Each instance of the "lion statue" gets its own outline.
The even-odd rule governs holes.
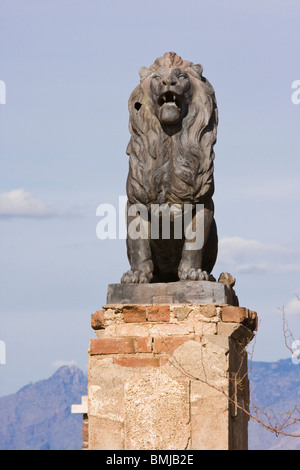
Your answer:
[[[217,230],[214,218],[214,206],[212,198],[214,191],[214,145],[216,141],[218,118],[216,99],[213,87],[202,74],[203,69],[201,65],[186,61],[173,52],[167,52],[163,57],[157,58],[150,68],[142,67],[139,72],[141,80],[129,98],[129,127],[131,138],[126,152],[129,157],[129,170],[126,187],[129,207],[146,207],[148,217],[137,210],[135,214],[127,210],[127,253],[131,269],[122,276],[121,283],[173,282],[180,280],[214,280],[211,272],[216,261],[218,244]],[[170,237],[162,237],[160,228],[159,236],[151,237],[151,227],[153,214],[151,210],[152,206],[181,208],[183,212],[185,206],[192,208],[190,230],[194,233],[195,224],[199,222],[202,228],[202,244],[194,249],[186,238],[185,232],[180,236],[174,236],[175,217],[172,212],[170,219]],[[128,227],[138,217],[143,218],[146,235],[138,238],[130,236]]]

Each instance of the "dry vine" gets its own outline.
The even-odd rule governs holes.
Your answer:
[[[289,411],[282,413],[275,413],[271,408],[267,408],[262,409],[255,405],[251,399],[251,403],[254,412],[248,410],[222,389],[213,384],[208,381],[203,361],[202,364],[204,379],[196,377],[185,369],[177,360],[173,353],[171,353],[173,360],[172,365],[184,375],[192,380],[196,380],[206,385],[225,396],[227,400],[249,417],[258,423],[264,428],[274,434],[278,437],[280,435],[289,437],[300,438],[300,434],[292,433],[285,431],[292,426],[300,422],[300,410],[296,404],[291,411]],[[249,353],[244,347],[240,356],[241,360],[234,379],[229,377],[230,381],[235,380],[234,387],[242,386],[244,380],[249,374],[252,368],[253,357],[256,337],[254,335],[254,342],[252,345],[252,351]],[[283,314],[283,332],[285,344],[290,352],[295,355],[290,343],[294,338],[288,326],[284,309],[282,308],[281,310]],[[245,360],[248,361],[248,353],[250,357],[248,371],[239,377],[239,375]],[[300,362],[300,354],[296,357]],[[236,376],[239,379],[236,381]]]

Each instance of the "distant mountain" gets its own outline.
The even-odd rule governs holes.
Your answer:
[[[71,404],[79,404],[82,396],[87,394],[87,377],[76,367],[65,367],[60,368],[48,379],[24,387],[15,394],[0,398],[0,450],[80,450],[82,445],[82,415],[71,415]],[[295,365],[289,360],[282,360],[275,363],[254,362],[249,375],[253,403],[261,409],[265,408],[265,411],[270,417],[271,413],[270,408],[276,413],[284,413],[292,410],[296,404],[300,409],[300,365]],[[300,450],[300,438],[296,438],[280,436],[277,437],[252,420],[249,421],[249,450],[259,449]],[[300,422],[297,427],[287,431],[300,433]]]
[[[81,403],[81,395],[87,395],[87,377],[76,367],[63,366],[59,369],[48,379],[39,381],[31,385],[27,385],[14,394],[0,398],[0,450],[73,450],[81,449],[82,441],[82,415],[71,415],[71,405]]]
[[[285,418],[285,414],[291,412],[296,405],[299,411],[298,418],[300,418],[300,364],[293,364],[290,358],[275,363],[255,362],[249,372],[251,395],[252,411],[254,411],[254,406],[256,406],[266,414],[264,421],[272,417],[273,411],[277,418],[282,422]],[[249,448],[253,450],[300,450],[300,438],[286,437],[279,434],[278,436],[263,428],[262,426],[251,419],[249,423]],[[300,420],[295,426],[284,429],[285,432],[300,435]]]

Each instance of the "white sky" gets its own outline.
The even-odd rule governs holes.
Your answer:
[[[205,75],[215,88],[220,118],[215,165],[215,212],[220,241],[218,261],[213,272],[217,278],[222,271],[229,271],[237,278],[236,291],[242,305],[258,312],[260,324],[256,342],[254,360],[273,361],[290,356],[284,345],[280,307],[286,306],[290,326],[297,338],[300,334],[300,310],[296,296],[300,294],[300,251],[299,190],[300,106],[292,103],[292,82],[299,79],[300,5],[298,0],[231,1],[217,0],[157,1],[113,0],[0,0],[0,79],[6,83],[6,104],[0,107],[0,338],[6,345],[6,365],[0,365],[0,395],[14,392],[26,383],[47,377],[62,363],[75,363],[85,371],[89,339],[94,336],[90,326],[90,314],[105,305],[107,284],[118,282],[128,266],[124,240],[99,241],[96,237],[96,208],[103,203],[117,204],[119,196],[125,195],[128,160],[125,151],[129,139],[127,102],[130,93],[139,82],[138,71],[141,66],[149,66],[166,51],[175,51],[184,58],[203,65]]]

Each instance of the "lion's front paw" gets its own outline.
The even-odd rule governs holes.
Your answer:
[[[142,271],[137,270],[137,271],[130,270],[125,273],[124,274],[121,279],[121,283],[150,283],[153,277],[153,276],[152,272],[148,272]]]
[[[212,280],[213,276],[212,276],[205,271],[200,270],[202,269],[196,269],[192,268],[187,270],[183,269],[182,271],[179,271],[178,275],[180,280],[204,280],[209,281],[207,280]]]

